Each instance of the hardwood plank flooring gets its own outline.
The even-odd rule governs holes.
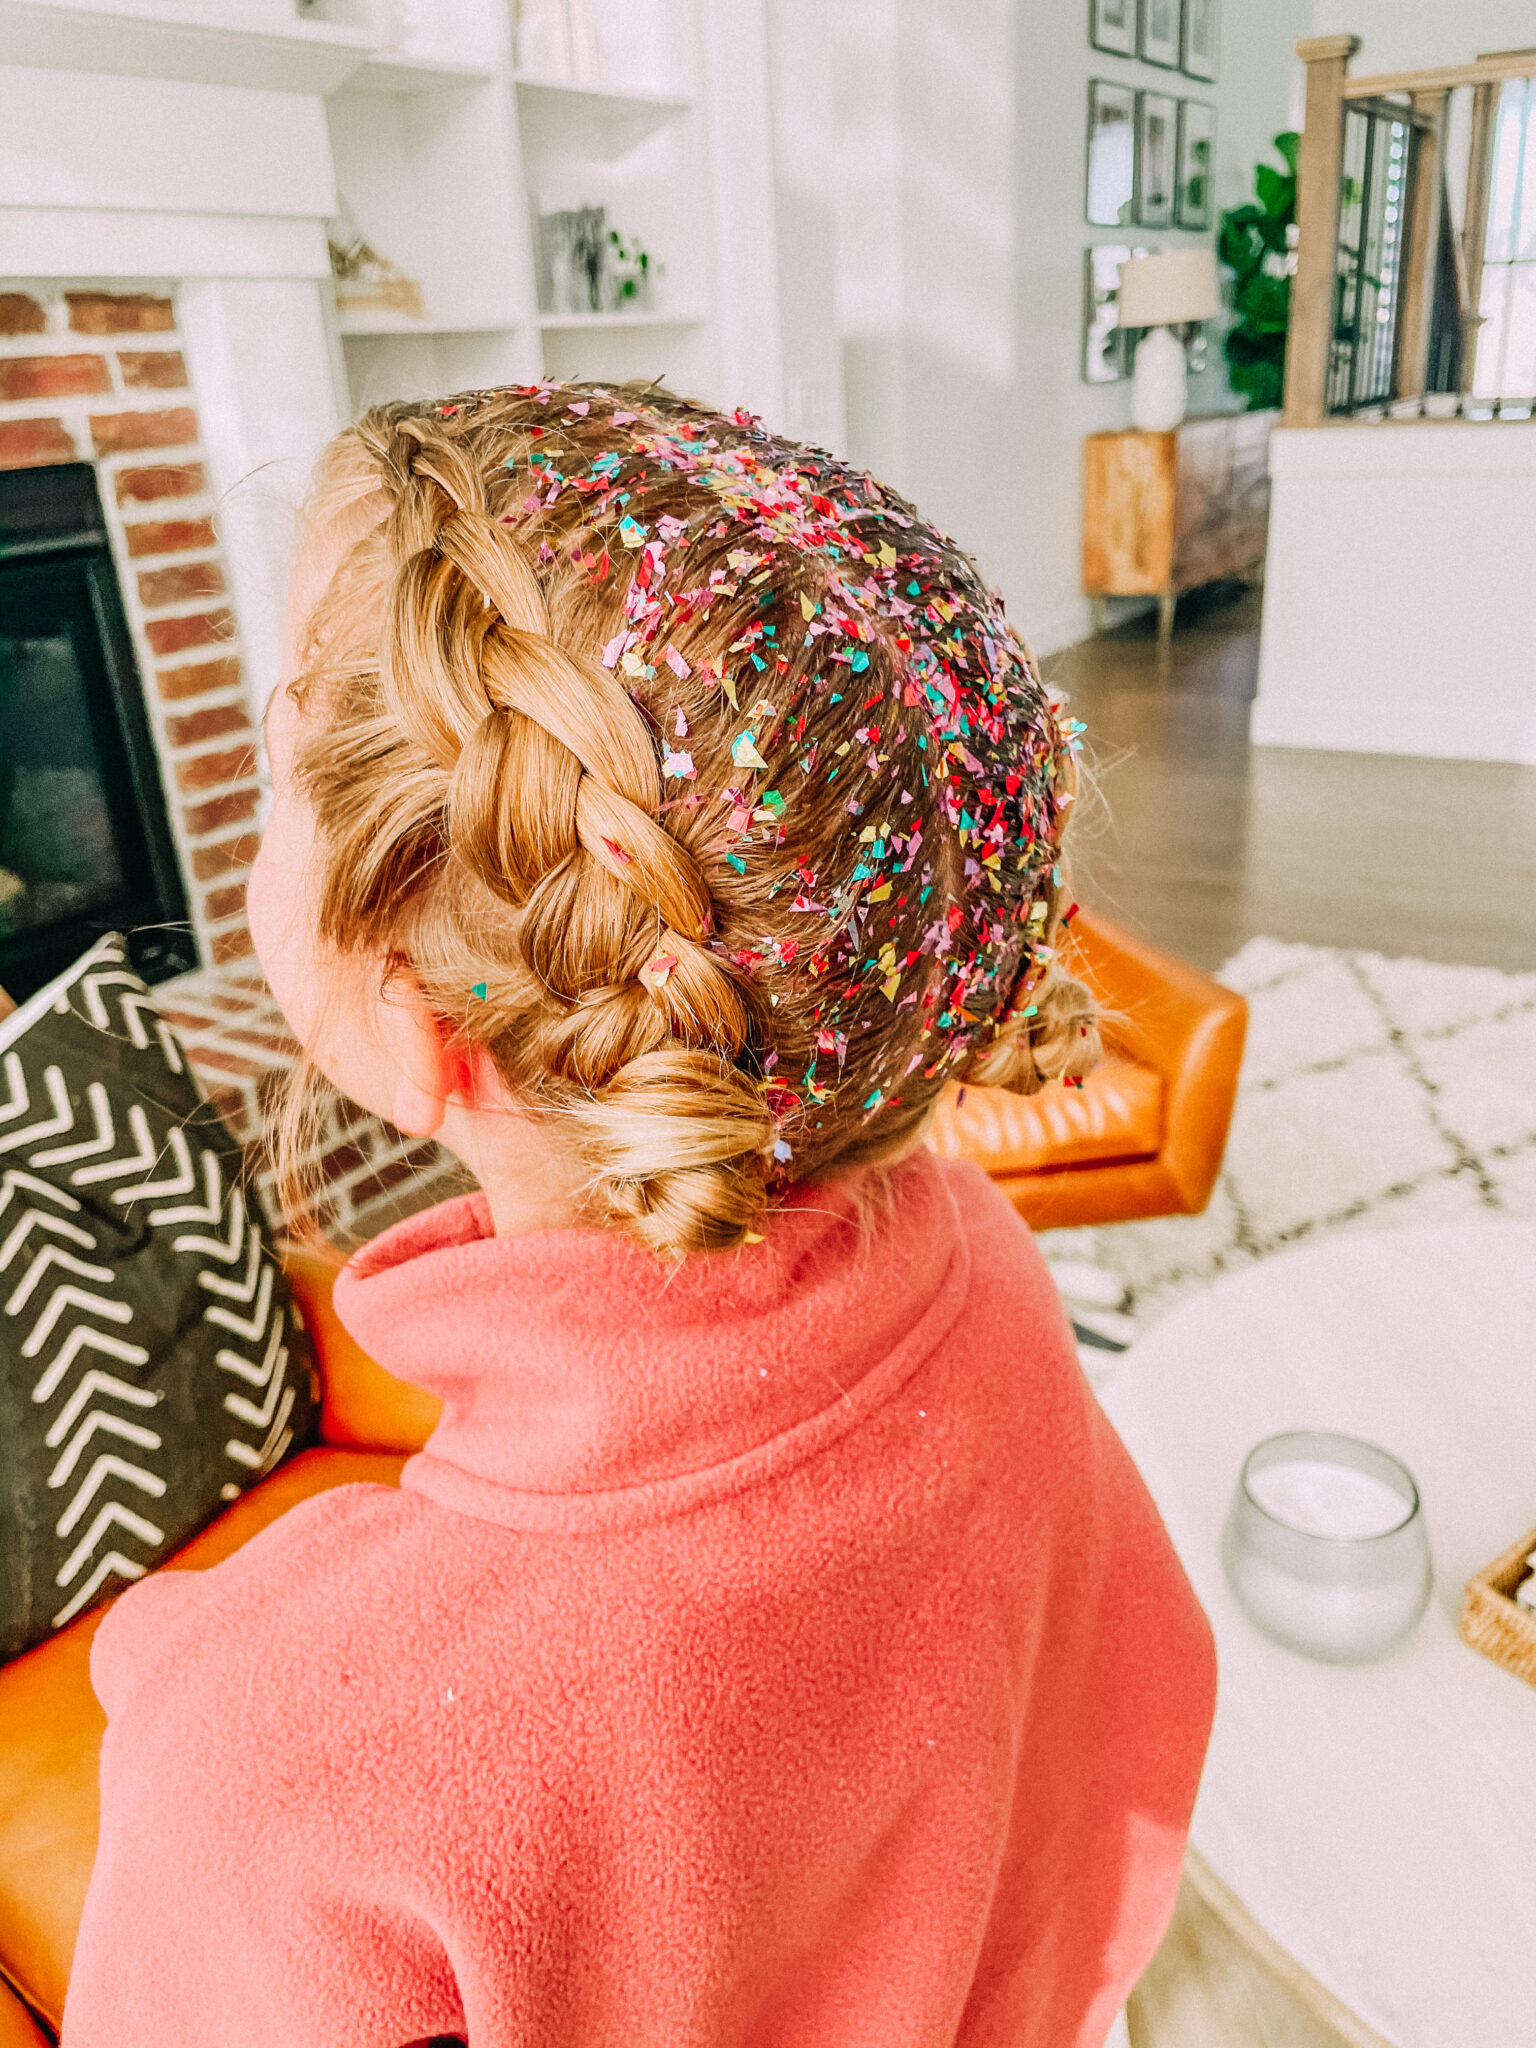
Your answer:
[[[1070,850],[1079,895],[1162,945],[1212,970],[1255,934],[1517,970],[1536,970],[1536,769],[1495,764],[1250,746],[1247,730],[1257,673],[1260,594],[1220,587],[1183,601],[1171,653],[1160,661],[1152,620],[1139,620],[1051,657],[1043,666],[1089,726],[1087,762],[1096,788],[1086,792]]]

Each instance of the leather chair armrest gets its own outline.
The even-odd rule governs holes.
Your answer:
[[[345,1330],[333,1306],[332,1289],[345,1259],[333,1247],[323,1244],[285,1246],[282,1264],[310,1332],[322,1386],[321,1441],[332,1446],[412,1453],[422,1448],[441,1414],[440,1399],[391,1375],[363,1351]]]
[[[6,1982],[0,1978],[0,2048],[50,2048],[51,2036],[44,2033],[30,2011]]]
[[[1101,1007],[1106,1048],[1156,1068],[1164,1078],[1164,1144],[1158,1156],[1189,1212],[1204,1208],[1219,1170],[1235,1096],[1247,1025],[1247,1001],[1204,972],[1146,942],[1110,920],[1084,910],[1074,922],[1064,964],[1090,987]]]

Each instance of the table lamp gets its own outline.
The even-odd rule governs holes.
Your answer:
[[[1121,265],[1117,320],[1121,327],[1150,329],[1136,347],[1131,410],[1134,427],[1147,431],[1165,431],[1177,427],[1185,415],[1187,400],[1187,369],[1184,345],[1171,330],[1173,326],[1214,318],[1221,306],[1214,250],[1203,247],[1132,258]]]

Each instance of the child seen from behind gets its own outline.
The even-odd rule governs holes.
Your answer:
[[[409,1218],[351,1258],[335,1306],[365,1351],[444,1400],[442,1421],[397,1488],[348,1485],[302,1502],[214,1571],[153,1575],[124,1594],[98,1633],[92,1675],[107,1710],[101,1843],[65,2013],[64,2048],[387,2048],[446,2034],[489,2048],[1097,2048],[1169,1917],[1214,1696],[1210,1637],[1143,1486],[1084,1384],[1068,1328],[1028,1232],[982,1174],[922,1146],[924,1120],[950,1082],[1027,1092],[1084,1075],[1099,1050],[1091,998],[1063,967],[1062,839],[1074,791],[1074,733],[967,559],[896,496],[828,456],[658,391],[547,384],[372,411],[326,452],[300,546],[284,682],[267,719],[275,802],[249,896],[266,975],[315,1072],[410,1133],[435,1134],[473,1171],[480,1192]],[[289,1200],[302,1205],[303,1079],[281,1141]]]

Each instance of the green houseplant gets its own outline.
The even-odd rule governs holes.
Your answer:
[[[1234,318],[1224,343],[1231,385],[1245,397],[1249,410],[1281,405],[1294,247],[1299,134],[1288,131],[1273,138],[1286,167],[1283,171],[1265,162],[1255,168],[1256,201],[1222,212],[1218,242],[1219,259],[1233,274],[1232,306]]]

